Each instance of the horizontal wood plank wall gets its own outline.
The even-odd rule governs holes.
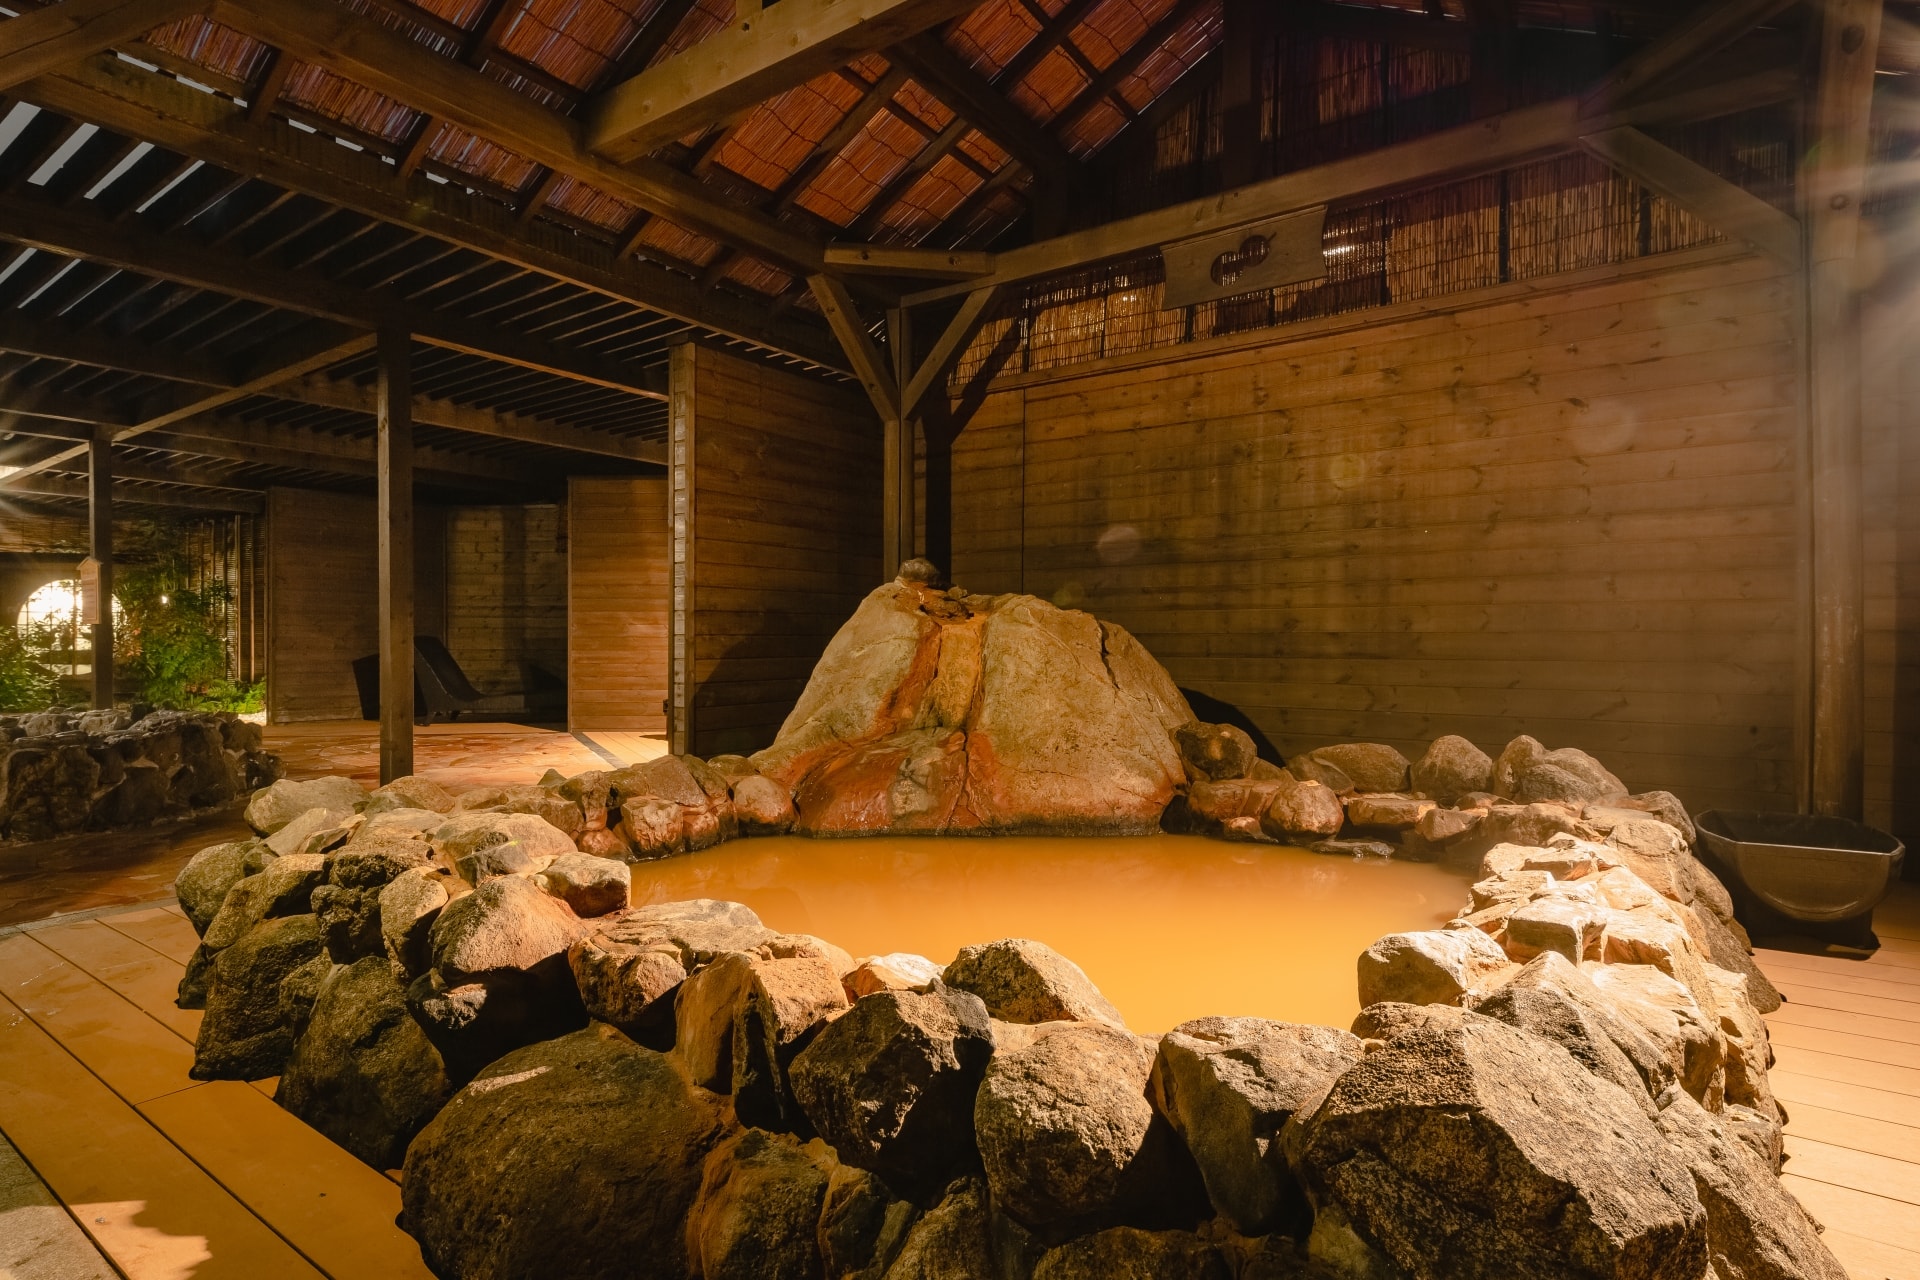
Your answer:
[[[1413,756],[1440,733],[1462,733],[1492,752],[1518,732],[1593,751],[1635,788],[1671,788],[1691,805],[1792,806],[1796,410],[1790,286],[1765,260],[1742,256],[1572,285],[1270,342],[1035,377],[991,396],[954,446],[954,580],[976,591],[1024,590],[1094,611],[1132,629],[1184,685],[1240,706],[1287,753],[1345,739],[1388,741]]]
[[[267,710],[272,723],[359,718],[361,713],[351,661],[378,652],[378,580],[376,508],[372,498],[290,488],[273,488],[267,495],[265,581]],[[415,599],[437,599],[445,594],[445,573],[436,537],[416,543]],[[426,517],[429,528],[437,524],[437,517]]]
[[[1900,836],[1912,848],[1920,845],[1920,789],[1912,781],[1920,771],[1920,503],[1912,496],[1920,492],[1920,371],[1910,353],[1914,334],[1920,330],[1920,287],[1910,286],[1868,301],[1862,313],[1866,596],[1866,821]],[[1909,856],[1903,869],[1907,878],[1920,879],[1920,858]]]
[[[277,487],[268,494],[268,624],[267,709],[274,723],[359,717],[361,712],[350,663],[378,650],[376,509],[372,498]]]
[[[824,383],[701,347],[674,365],[694,378],[691,559],[692,605],[688,625],[689,700],[688,749],[702,755],[758,749],[770,743],[828,641],[865,594],[881,583],[881,434],[877,417],[857,387]]]
[[[575,477],[569,480],[568,596],[566,606],[570,729],[663,733],[666,727],[669,542],[666,477]]]
[[[446,583],[444,640],[453,656],[476,687],[487,692],[524,687],[527,664],[537,665],[558,678],[567,670],[567,562],[565,513],[557,504],[544,505],[455,507],[448,510],[445,544]]]

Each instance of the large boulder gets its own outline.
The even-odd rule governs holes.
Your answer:
[[[1350,779],[1354,789],[1363,792],[1391,793],[1406,790],[1409,784],[1410,764],[1402,753],[1389,745],[1374,743],[1347,743],[1318,748],[1308,753],[1314,760],[1334,767]]]
[[[431,867],[422,867],[398,874],[379,891],[378,908],[383,948],[395,969],[408,978],[417,977],[430,966],[432,959],[432,927],[450,898],[448,877]]]
[[[538,877],[546,891],[566,902],[580,918],[600,917],[625,908],[628,904],[631,874],[625,862],[581,853],[568,853],[557,858]]]
[[[321,854],[296,854],[269,860],[259,872],[242,878],[229,890],[221,906],[202,935],[203,946],[213,953],[235,944],[263,919],[309,913],[312,893],[325,878],[325,860]]]
[[[709,898],[645,906],[595,920],[588,934],[569,949],[569,963],[580,995],[592,1017],[619,1027],[642,1041],[665,1047],[672,1042],[674,999],[687,974],[727,952],[754,952],[778,936],[744,905]]]
[[[847,1008],[847,1000],[834,965],[814,954],[769,959],[743,952],[727,952],[686,979],[676,998],[676,1052],[693,1082],[718,1093],[730,1093],[742,1123],[791,1130],[803,1124],[787,1084],[787,1067],[828,1018]]]
[[[825,1275],[836,1280],[879,1280],[902,1247],[918,1213],[917,1206],[894,1196],[883,1180],[865,1170],[836,1162],[830,1171],[817,1234]]]
[[[281,779],[254,793],[245,809],[244,818],[260,836],[271,836],[301,814],[316,808],[331,811],[357,812],[368,802],[368,790],[353,779],[336,776],[305,780]]]
[[[692,1275],[702,1280],[818,1280],[821,1271],[817,1234],[834,1160],[818,1141],[803,1145],[792,1136],[750,1128],[717,1146],[706,1160],[700,1192],[687,1222],[687,1244]]]
[[[1261,817],[1261,826],[1266,835],[1283,842],[1303,844],[1338,834],[1345,821],[1345,811],[1339,796],[1331,787],[1318,780],[1307,779],[1293,782],[1281,780],[1266,811]]]
[[[1231,1280],[1235,1273],[1231,1257],[1220,1245],[1181,1230],[1152,1231],[1122,1226],[1091,1233],[1050,1249],[1037,1264],[1031,1280]]]
[[[1075,963],[1043,943],[1027,939],[1012,938],[963,947],[942,976],[947,985],[979,996],[992,1016],[1003,1021],[1030,1024],[1062,1020],[1097,1021],[1123,1028],[1123,1018]]]
[[[451,1099],[408,1147],[402,1184],[402,1225],[418,1240],[427,1263],[439,1274],[470,1280],[684,1280],[688,1273],[687,1222],[700,1190],[706,1156],[730,1132],[723,1101],[688,1084],[667,1057],[637,1045],[610,1028],[596,1027],[517,1050],[494,1063]]]
[[[992,1237],[993,1221],[986,1188],[977,1176],[954,1180],[936,1204],[914,1222],[896,1257],[884,1272],[884,1280],[982,1280],[1007,1273],[998,1265]]]
[[[1633,1021],[1622,1014],[1585,974],[1558,952],[1544,952],[1496,990],[1472,1003],[1474,1011],[1558,1044],[1591,1073],[1648,1102],[1674,1078],[1663,1050]]]
[[[987,1011],[979,998],[963,991],[940,990],[928,993],[883,992],[861,998],[848,1011],[827,1025],[789,1065],[789,1083],[813,1129],[833,1147],[842,1162],[878,1174],[899,1192],[923,1200],[977,1158],[973,1128],[973,1102],[994,1047]]]
[[[1707,1268],[1707,1222],[1690,1176],[1640,1106],[1619,1088],[1593,1077],[1559,1046],[1487,1018],[1459,1010],[1388,1039],[1337,1080],[1308,1123],[1288,1136],[1288,1154],[1320,1213],[1334,1210],[1411,1280],[1516,1276],[1607,1277],[1616,1280],[1699,1280]]]
[[[407,775],[380,786],[369,795],[363,810],[369,816],[401,809],[423,810],[444,814],[452,811],[457,803],[455,794],[439,782],[417,775]]]
[[[525,873],[546,868],[555,858],[576,852],[572,839],[545,819],[533,814],[480,811],[453,814],[431,834],[434,850],[453,863],[468,882],[476,883],[493,876]]]
[[[1524,734],[1511,741],[1493,763],[1492,791],[1521,803],[1558,802],[1576,806],[1625,798],[1628,793],[1624,784],[1591,755],[1574,747],[1549,751],[1536,740]]]
[[[1065,1023],[1046,1029],[1025,1048],[996,1054],[987,1068],[973,1110],[975,1132],[994,1203],[1030,1227],[1097,1224],[1127,1213],[1177,1215],[1191,1209],[1198,1178],[1181,1142],[1148,1101],[1147,1084],[1155,1056],[1153,1043],[1100,1023]]]
[[[447,1100],[451,1089],[442,1060],[406,1008],[404,990],[384,956],[371,956],[332,971],[321,986],[300,1037],[281,1074],[275,1098],[279,1104],[372,1167],[383,1170],[399,1168],[411,1140]]]
[[[1211,1017],[1184,1023],[1161,1039],[1149,1082],[1154,1103],[1191,1150],[1213,1206],[1244,1235],[1262,1235],[1276,1227],[1295,1194],[1291,1175],[1277,1159],[1276,1138],[1294,1112],[1320,1098],[1334,1079],[1361,1058],[1361,1042],[1352,1034],[1330,1028],[1246,1018]]]
[[[454,1080],[465,1082],[475,1070],[513,1048],[568,1032],[586,1022],[586,1013],[568,967],[567,950],[587,929],[564,903],[546,894],[525,877],[507,876],[490,880],[441,909],[430,930],[432,967],[408,988],[408,1005],[441,1053]]]
[[[529,970],[562,955],[587,929],[566,904],[542,892],[529,878],[511,876],[492,879],[449,903],[440,913],[431,930],[433,965],[449,978],[474,977],[501,970]]]
[[[1433,742],[1411,769],[1411,785],[1414,791],[1425,795],[1444,805],[1453,805],[1461,796],[1489,790],[1494,761],[1469,740],[1456,735],[1444,735]]]
[[[832,641],[773,745],[751,759],[761,774],[791,789],[799,815],[795,829],[816,834],[977,829],[1095,834],[1146,833],[1157,829],[1162,811],[1187,779],[1172,733],[1194,719],[1170,676],[1121,628],[1029,596],[970,596],[900,579],[871,593]]]
[[[197,934],[204,935],[232,887],[255,870],[261,847],[256,841],[239,841],[210,846],[199,851],[180,872],[174,886],[177,899]]]
[[[1849,1274],[1822,1242],[1806,1213],[1780,1183],[1771,1166],[1728,1132],[1725,1126],[1684,1092],[1674,1088],[1662,1095],[1657,1128],[1690,1172],[1707,1216],[1708,1250],[1715,1276],[1727,1280],[1845,1280]]]
[[[1510,963],[1501,947],[1477,928],[1462,928],[1390,934],[1376,941],[1357,959],[1359,1000],[1362,1007],[1381,1002],[1417,1004],[1455,1004],[1469,991]]]
[[[1175,739],[1188,780],[1192,783],[1247,778],[1257,758],[1257,750],[1250,736],[1237,726],[1196,721],[1180,726],[1175,732]]]
[[[218,955],[214,962],[204,1016],[198,1032],[191,1075],[194,1079],[261,1079],[279,1074],[293,1045],[294,1033],[283,1013],[280,984],[311,961],[323,956],[323,943],[313,915],[289,915],[263,921]]]

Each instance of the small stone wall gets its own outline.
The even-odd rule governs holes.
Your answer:
[[[773,931],[741,904],[707,900],[630,907],[630,826],[670,822],[696,845],[772,827],[760,774],[683,756],[632,769],[452,795],[425,779],[403,779],[370,794],[346,778],[276,783],[246,810],[260,838],[203,850],[180,877],[179,898],[202,937],[181,1000],[207,1009],[196,1048],[196,1078],[280,1078],[277,1101],[377,1168],[403,1167],[404,1223],[437,1273],[466,1280],[601,1277],[606,1258],[647,1259],[642,1276],[1028,1279],[1537,1276],[1844,1278],[1814,1225],[1779,1182],[1782,1115],[1770,1092],[1762,987],[1715,881],[1675,825],[1629,808],[1602,834],[1579,805],[1487,803],[1477,820],[1517,836],[1481,851],[1460,912],[1445,928],[1385,936],[1357,959],[1361,1013],[1349,1031],[1230,1016],[1198,1017],[1159,1037],[1136,1034],[1073,961],[1035,940],[1002,939],[964,948],[946,964],[906,953],[855,959],[826,939]]]
[[[54,712],[0,717],[0,842],[30,842],[83,832],[140,827],[227,805],[280,777],[279,759],[263,749],[261,728],[227,713],[153,712],[135,721],[130,711]]]

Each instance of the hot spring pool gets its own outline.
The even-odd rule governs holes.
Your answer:
[[[815,934],[859,956],[894,951],[917,952],[945,965],[962,945],[1014,935],[1042,940],[1078,963],[1138,1032],[1160,1032],[1191,1018],[1221,1013],[1346,1027],[1357,1010],[1355,966],[1357,954],[1385,932],[1437,927],[1455,914],[1464,899],[1466,879],[1434,865],[1331,857],[1288,847],[1233,844],[1199,837],[1165,835],[1127,838],[875,838],[824,840],[784,837],[738,840],[704,852],[633,867],[632,901],[637,905],[703,896],[747,903],[772,929]]]

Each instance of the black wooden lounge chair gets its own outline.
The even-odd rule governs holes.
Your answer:
[[[527,718],[564,718],[566,703],[565,683],[537,669],[531,670],[525,690],[489,695],[476,690],[445,646],[436,636],[415,636],[415,677],[429,719],[452,719],[464,712]]]
[[[523,719],[564,720],[566,704],[566,682],[536,666],[528,665],[524,690],[490,695],[477,691],[439,637],[415,636],[415,717],[422,723],[454,719],[463,711]],[[357,659],[353,665],[364,719],[379,720],[378,655]]]

